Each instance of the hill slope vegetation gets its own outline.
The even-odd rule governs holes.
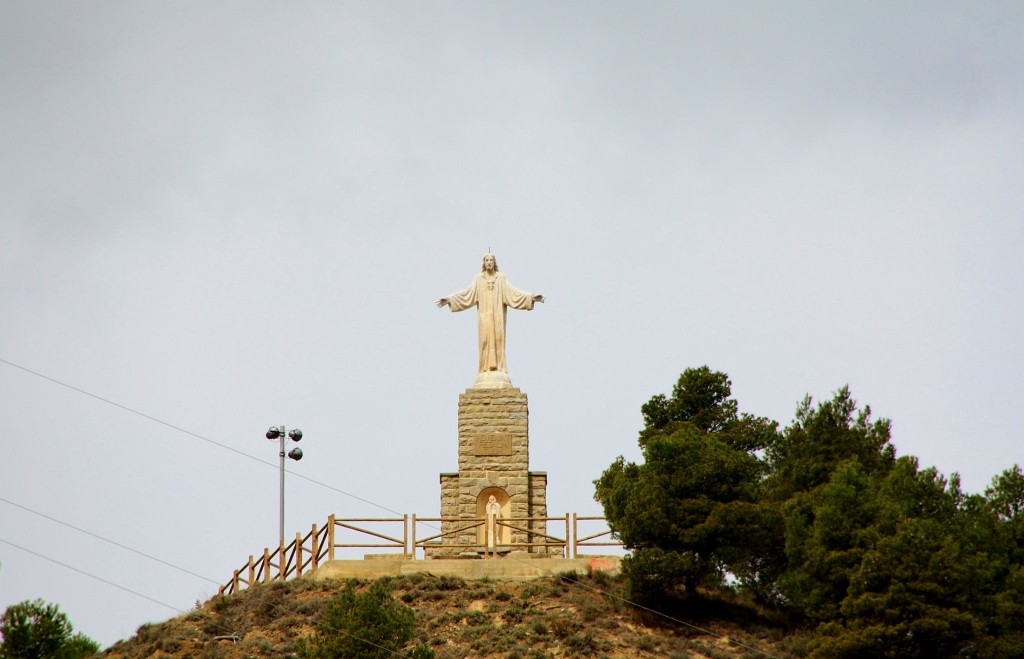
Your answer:
[[[784,657],[795,655],[783,621],[769,619],[754,607],[720,595],[687,599],[681,606],[665,612],[676,621],[633,606],[623,599],[629,591],[624,581],[598,574],[594,576],[570,574],[528,581],[465,581],[457,578],[414,575],[378,580],[398,603],[411,609],[415,617],[414,638],[395,654],[386,653],[382,656],[434,657],[441,659],[492,657],[501,659],[590,656],[614,659],[629,657]],[[309,642],[332,599],[346,591],[346,582],[299,580],[261,585],[228,597],[214,598],[190,612],[163,623],[143,626],[133,638],[117,643],[103,653],[110,659],[149,657],[186,659],[296,656],[296,647]],[[356,583],[356,591],[367,592],[372,582]]]

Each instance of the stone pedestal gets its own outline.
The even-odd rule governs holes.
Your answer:
[[[440,545],[427,553],[431,557],[465,557],[482,554],[486,539],[483,526],[472,527],[473,520],[483,519],[489,497],[494,496],[501,509],[501,518],[519,529],[500,527],[498,544],[538,542],[544,539],[535,533],[546,533],[546,522],[526,522],[527,518],[546,518],[546,472],[529,472],[528,402],[526,394],[515,387],[498,388],[472,388],[459,396],[458,417],[458,472],[441,474],[441,517],[459,520],[442,522],[442,532],[463,529],[442,538]],[[550,555],[544,548],[531,548],[530,553]],[[512,547],[515,552],[529,551],[526,547]]]

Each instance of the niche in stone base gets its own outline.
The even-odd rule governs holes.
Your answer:
[[[546,531],[546,473],[529,471],[528,403],[526,394],[515,388],[498,389],[470,389],[459,395],[458,420],[458,471],[440,474],[441,498],[442,536],[424,550],[428,558],[468,557],[487,548],[486,510],[488,498],[493,495],[500,508],[500,517],[508,523],[515,518],[515,528],[498,525],[496,545],[506,545],[496,554],[525,553],[540,555],[561,554],[563,549],[533,546],[528,543],[543,544]],[[481,520],[479,526],[471,520]]]
[[[511,507],[510,498],[505,490],[499,487],[484,487],[477,497],[476,506],[476,517],[486,520],[486,509],[490,496],[494,496],[497,502],[501,507],[499,518],[506,520],[511,517]],[[498,545],[509,543],[510,529],[502,525],[497,526],[496,540]],[[477,545],[486,546],[486,523],[477,528]]]

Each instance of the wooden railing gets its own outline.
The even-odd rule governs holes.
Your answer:
[[[464,531],[481,527],[486,523],[486,518],[419,518],[412,514],[412,555],[415,559],[417,548],[425,551],[442,544],[439,539],[451,536],[455,536]],[[433,530],[439,530],[437,524],[450,523],[459,525],[424,538],[417,539],[417,524],[426,524]]]
[[[567,513],[564,517],[546,518],[500,518],[495,521],[498,525],[528,536],[526,542],[496,542],[496,548],[519,549],[559,549],[564,557],[568,557],[569,547],[570,517]],[[426,553],[432,550],[455,547],[468,551],[483,552],[483,545],[479,543],[463,545],[452,544],[447,546],[437,541],[443,538],[457,535],[465,531],[486,525],[486,518],[422,518],[412,515],[411,520],[412,535],[411,556],[416,558],[416,550],[421,549]],[[530,526],[542,522],[563,522],[565,527],[565,537],[559,537],[543,533]],[[443,529],[448,523],[456,526],[423,538],[418,538],[418,528],[419,524],[426,524],[431,530]]]
[[[221,595],[231,594],[253,585],[303,576],[315,570],[323,563],[335,559],[335,550],[341,548],[374,548],[398,550],[397,554],[406,559],[416,559],[418,550],[427,551],[447,546],[442,539],[486,524],[485,518],[418,518],[414,515],[394,518],[337,518],[332,514],[323,528],[314,524],[307,534],[297,533],[294,540],[272,550],[267,547],[260,556],[250,555],[247,562],[233,572],[232,579],[218,589]],[[527,542],[496,543],[497,548],[518,549],[559,549],[565,558],[578,558],[580,547],[607,547],[622,546],[605,524],[603,531],[583,537],[579,536],[579,522],[604,522],[604,517],[582,517],[574,514],[551,518],[501,518],[496,520],[499,525],[526,535]],[[564,522],[565,533],[563,538],[530,527],[541,522]],[[418,537],[418,525],[426,525],[435,531],[450,524],[455,526],[422,538]],[[379,542],[346,542],[346,532],[374,538]],[[401,535],[393,536],[383,533],[379,527],[401,524]],[[462,547],[467,551],[483,551],[482,545],[473,544]]]
[[[622,547],[622,542],[613,533],[607,525],[607,521],[605,517],[583,516],[579,516],[573,512],[572,517],[572,558],[579,557],[579,547]],[[579,522],[595,522],[600,521],[604,530],[581,538],[579,532]],[[596,540],[603,540],[597,543]]]
[[[231,580],[219,588],[220,595],[230,594],[250,586],[271,581],[283,581],[293,576],[299,576],[315,570],[326,560],[333,560],[337,547],[400,549],[402,557],[408,557],[408,515],[397,518],[337,518],[331,514],[325,527],[319,528],[314,524],[310,532],[305,535],[298,533],[293,541],[272,550],[265,548],[261,557],[249,556],[248,562],[234,572]],[[358,543],[339,541],[338,528],[374,537],[384,541],[375,543]],[[401,537],[391,537],[373,529],[354,526],[358,524],[402,524]]]

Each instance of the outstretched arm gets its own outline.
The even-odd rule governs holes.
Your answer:
[[[534,294],[533,297],[533,301],[536,302],[544,303],[545,301],[545,297],[541,294]]]
[[[436,303],[439,308],[447,306],[453,312],[458,312],[472,307],[476,305],[478,301],[476,293],[476,280],[475,278],[465,290],[449,294],[448,296],[440,298]]]

